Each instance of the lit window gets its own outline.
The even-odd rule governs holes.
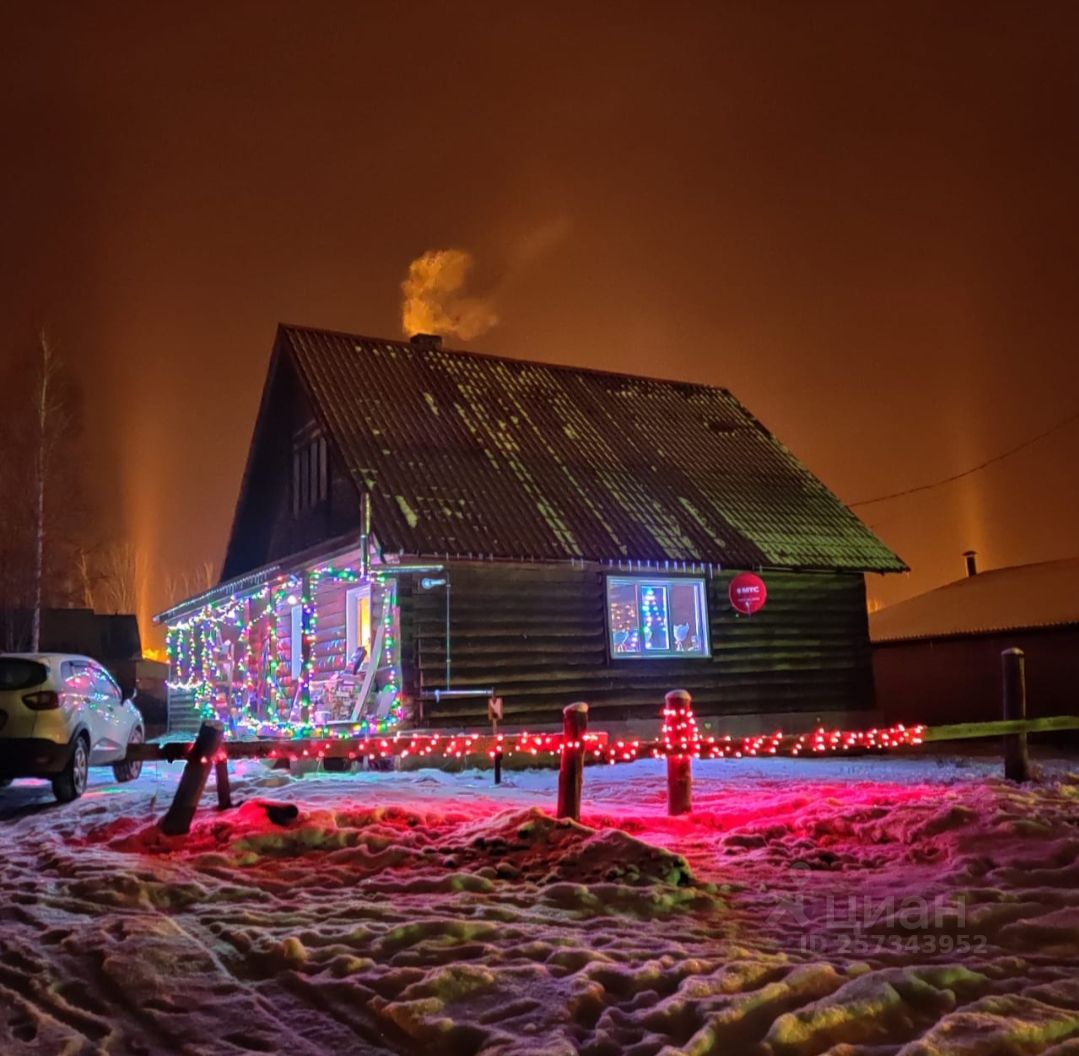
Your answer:
[[[705,584],[703,579],[611,576],[607,578],[607,608],[611,656],[616,659],[641,659],[684,656],[709,657],[709,648]]]
[[[351,664],[357,648],[361,646],[369,652],[371,648],[371,587],[366,585],[350,589],[346,595],[346,660]]]

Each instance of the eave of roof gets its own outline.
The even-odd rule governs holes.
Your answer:
[[[974,627],[958,631],[923,633],[914,633],[884,637],[871,637],[872,644],[882,646],[946,641],[984,637],[1006,634],[1021,634],[1064,630],[1072,628],[1079,628],[1079,620],[1069,620],[1040,623],[1007,623]]]
[[[154,624],[169,622],[204,606],[234,595],[239,596],[256,592],[273,579],[290,574],[297,574],[317,563],[333,560],[359,546],[358,538],[352,534],[325,541],[224,581],[198,594],[182,600],[152,617]]]

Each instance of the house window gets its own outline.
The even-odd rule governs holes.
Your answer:
[[[291,607],[290,614],[291,625],[290,630],[290,671],[291,679],[295,682],[300,678],[303,666],[303,607],[300,603]]]
[[[609,576],[607,580],[607,611],[611,657],[615,659],[640,659],[682,657],[706,657],[710,656],[705,580],[680,577],[669,578],[648,576],[633,577]]]
[[[328,498],[328,474],[326,442],[324,436],[306,433],[293,442],[292,479],[292,512],[294,517],[321,504]]]

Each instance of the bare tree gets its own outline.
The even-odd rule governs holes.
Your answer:
[[[168,604],[172,605],[211,589],[217,582],[213,562],[204,561],[198,565],[178,573],[171,573],[166,580],[166,593]]]
[[[35,440],[34,463],[33,589],[33,594],[30,651],[37,652],[40,647],[42,602],[44,586],[46,524],[46,487],[52,458],[58,441],[68,428],[69,420],[56,386],[59,363],[45,328],[39,332],[38,344],[40,353],[35,395],[37,434]]]
[[[93,610],[95,606],[96,571],[89,550],[84,546],[80,546],[77,550],[75,558],[75,565],[79,588],[79,597],[83,607]]]
[[[106,613],[129,613],[137,611],[139,589],[145,580],[147,569],[145,555],[130,540],[109,545],[101,553],[94,582],[93,597],[96,610]]]

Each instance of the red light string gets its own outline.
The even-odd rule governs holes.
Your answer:
[[[879,753],[922,744],[926,727],[902,725],[858,731],[818,729],[810,733],[786,734],[780,731],[762,735],[701,737],[691,714],[665,715],[664,733],[659,740],[612,739],[604,732],[590,732],[578,741],[565,741],[561,733],[482,734],[478,733],[437,734],[399,733],[385,737],[320,738],[307,740],[255,741],[229,741],[225,750],[231,759],[254,756],[291,760],[335,758],[349,759],[403,757],[479,758],[500,752],[505,756],[557,756],[566,747],[582,750],[586,756],[612,764],[673,755],[688,755],[701,760],[786,756]]]

